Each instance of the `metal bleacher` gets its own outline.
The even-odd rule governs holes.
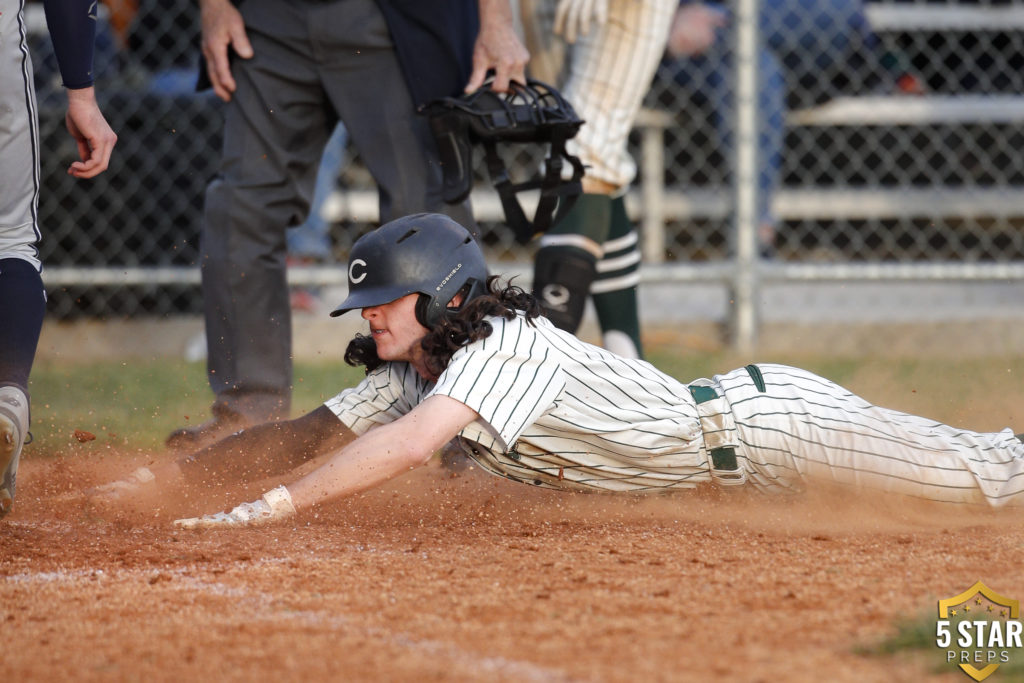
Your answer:
[[[873,187],[784,188],[775,196],[775,211],[782,220],[842,218],[861,219],[927,215],[956,216],[967,214],[1024,216],[1024,187],[971,187],[936,185],[929,187]],[[838,97],[818,106],[789,111],[787,118],[787,128],[870,127],[915,127],[986,124],[1011,125],[1024,123],[1024,94],[959,94],[937,93],[920,95],[858,95]],[[642,153],[640,188],[630,202],[643,226],[645,260],[650,263],[663,262],[665,250],[664,221],[703,218],[722,218],[730,212],[731,198],[729,188],[688,187],[683,191],[666,189],[663,181],[665,129],[675,124],[675,118],[659,110],[645,109],[637,121]],[[904,3],[875,3],[866,4],[866,12],[875,32],[956,31],[1024,31],[1024,4],[994,5],[908,2]]]

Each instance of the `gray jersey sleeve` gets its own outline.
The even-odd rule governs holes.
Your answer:
[[[438,380],[431,394],[444,395],[459,401],[476,411],[500,438],[506,451],[532,423],[552,407],[565,386],[565,376],[548,342],[520,317],[510,321],[499,318],[488,319],[495,331],[485,339],[466,346],[454,355],[448,367]]]

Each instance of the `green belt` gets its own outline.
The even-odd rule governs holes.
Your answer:
[[[717,470],[739,470],[736,452],[733,447],[718,447],[710,450],[709,455],[712,461],[713,468]],[[696,403],[699,404],[716,399],[720,397],[714,388],[706,386],[692,386],[691,384],[688,388]]]

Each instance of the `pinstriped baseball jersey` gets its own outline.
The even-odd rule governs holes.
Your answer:
[[[373,425],[392,421],[432,394],[446,395],[470,406],[481,416],[460,435],[475,451],[474,457],[486,470],[515,479],[552,487],[627,490],[688,486],[710,480],[694,401],[685,386],[642,361],[622,359],[558,329],[541,317],[533,327],[519,317],[513,320],[489,319],[495,331],[487,338],[460,349],[435,384],[426,382],[404,363],[386,364],[372,373],[355,389],[343,392],[326,404],[358,435]]]
[[[764,491],[798,490],[808,481],[823,480],[942,501],[999,505],[1024,503],[1024,447],[1009,430],[993,434],[976,433],[875,406],[830,381],[800,369],[770,364],[751,366],[685,386],[644,361],[625,359],[586,343],[538,318],[532,326],[520,316],[511,321],[493,317],[494,334],[460,349],[435,384],[424,380],[406,363],[385,363],[359,384],[325,403],[356,435],[401,417],[430,395],[446,395],[474,409],[480,417],[459,434],[472,457],[486,470],[516,480],[548,487],[627,491],[684,488],[712,480],[713,449],[727,443],[734,450],[737,470],[723,481],[717,468],[714,479],[723,483],[747,482]],[[691,387],[698,386],[716,399],[698,403]]]

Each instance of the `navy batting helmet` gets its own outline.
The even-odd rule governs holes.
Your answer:
[[[458,292],[464,293],[463,303],[486,292],[487,266],[481,249],[467,229],[444,214],[423,213],[406,216],[389,222],[358,239],[353,246],[348,263],[349,296],[329,315],[337,316],[352,310],[386,304],[414,292],[421,295],[416,307],[416,319],[424,326],[430,328],[440,322],[449,310],[447,305]]]

